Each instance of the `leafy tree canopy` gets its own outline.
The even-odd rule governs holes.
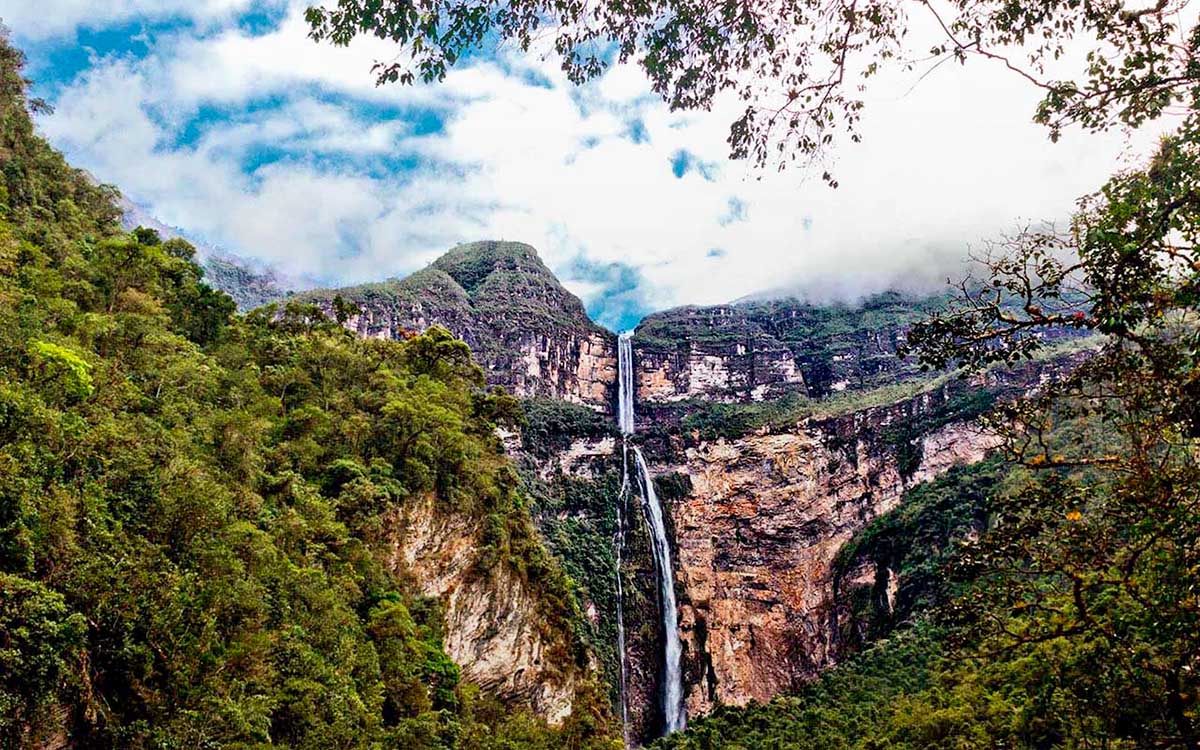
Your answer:
[[[1143,5],[1111,0],[1097,2],[982,0],[891,2],[884,0],[781,0],[777,2],[702,2],[675,0],[576,2],[572,0],[329,0],[306,11],[312,38],[342,45],[363,34],[395,42],[398,57],[375,64],[378,83],[440,81],[451,67],[475,50],[509,40],[525,51],[551,51],[572,81],[581,82],[599,76],[613,60],[637,62],[647,75],[655,92],[674,109],[707,109],[725,92],[744,102],[745,110],[729,129],[731,156],[781,164],[820,157],[839,137],[857,141],[863,92],[869,79],[890,64],[912,69],[977,58],[1010,68],[1044,93],[1033,117],[1056,139],[1069,124],[1099,131],[1119,124],[1137,126],[1177,106],[1194,109],[1200,81],[1200,30],[1187,13],[1187,0],[1161,0]],[[1052,78],[1067,47],[1088,50],[1081,70],[1069,78]],[[919,21],[938,30],[930,46],[916,49],[908,32]]]
[[[32,132],[18,52],[0,38],[0,748],[410,748],[417,750],[612,748],[609,712],[587,682],[587,652],[580,640],[571,583],[541,545],[493,429],[517,413],[512,397],[487,390],[466,345],[437,328],[404,342],[360,340],[311,306],[295,304],[237,317],[231,298],[206,286],[189,244],[140,228],[126,235],[117,225],[113,190],[95,185]],[[558,729],[470,684],[446,652],[443,603],[424,595],[419,579],[395,555],[396,520],[419,501],[480,530],[471,574],[483,580],[503,570],[533,595],[528,620],[548,645],[541,658],[583,682],[570,718]]]

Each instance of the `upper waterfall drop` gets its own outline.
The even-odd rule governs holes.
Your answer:
[[[625,331],[618,335],[618,425],[620,432],[624,435],[632,434],[634,430],[634,408],[633,403],[635,395],[634,380],[632,361],[632,343],[633,331]]]

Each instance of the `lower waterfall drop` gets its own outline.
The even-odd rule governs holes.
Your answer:
[[[662,710],[664,718],[664,735],[683,730],[687,724],[683,698],[681,663],[682,648],[678,627],[678,615],[670,547],[663,510],[654,488],[653,479],[642,453],[638,447],[630,445],[628,438],[634,431],[634,382],[632,360],[632,331],[622,333],[618,338],[618,424],[623,437],[623,474],[621,504],[629,496],[629,454],[632,450],[644,514],[651,531],[652,545],[659,588],[664,646],[664,666],[661,685]],[[618,640],[622,669],[622,714],[626,721],[623,607],[620,574],[621,546],[623,542],[623,520],[618,508],[618,617],[622,619],[618,626]]]
[[[622,577],[623,552],[625,531],[623,510],[629,494],[628,467],[628,456],[623,445],[623,462],[622,483],[619,493],[617,509],[617,527],[615,541],[617,612],[617,654],[619,662],[619,696],[621,712],[622,742],[625,747],[629,747],[629,725],[627,687],[628,679],[626,657],[626,641],[624,623],[624,595]]]
[[[679,637],[677,605],[674,588],[673,568],[663,512],[655,491],[652,477],[639,448],[633,445],[632,450],[635,458],[644,509],[651,528],[654,554],[662,604],[662,628],[664,632],[664,658],[663,691],[664,733],[668,734],[685,728],[686,722],[682,691],[681,656],[681,642]]]

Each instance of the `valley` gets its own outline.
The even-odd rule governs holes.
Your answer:
[[[30,29],[10,32],[0,20],[0,750],[1200,750],[1200,28],[1179,3],[913,5],[911,16],[932,13],[933,49],[912,47],[909,10],[888,4],[337,2],[0,9]],[[883,63],[900,61],[921,82],[945,62],[954,97],[886,96],[884,128],[860,118]],[[863,142],[873,155],[845,173],[861,186],[832,197],[772,178],[737,179],[775,160],[822,169],[819,189],[838,188],[829,149]],[[967,86],[967,60],[1036,85],[1035,123],[1051,144],[1012,140],[1002,96],[986,74]],[[1081,149],[1074,159],[1032,158],[1063,137],[1122,130],[1121,162],[1107,166]],[[208,232],[246,257],[187,239],[105,178],[130,182],[164,218]],[[474,236],[404,278],[383,278],[431,245]],[[1087,59],[1075,78],[1043,80],[1050,64]],[[738,299],[650,311],[650,299]],[[1019,205],[1048,216],[996,231]],[[367,64],[377,87],[351,76],[346,59]],[[743,112],[722,136],[708,118]]]
[[[533,513],[550,548],[578,578],[581,609],[589,613],[592,648],[599,654],[617,715],[627,716],[626,736],[636,745],[683,726],[676,700],[689,718],[793,692],[858,649],[844,634],[867,629],[845,606],[853,591],[881,584],[894,599],[900,572],[868,566],[849,573],[835,569],[837,556],[875,519],[895,508],[909,490],[951,470],[985,460],[1002,442],[976,421],[996,400],[1023,393],[1079,357],[979,376],[969,382],[922,374],[897,352],[908,326],[944,300],[887,293],[852,305],[819,307],[792,300],[673,310],[651,315],[633,332],[619,336],[598,328],[526,244],[483,242],[456,247],[428,268],[400,281],[299,294],[295,301],[315,305],[332,318],[341,306],[353,307],[342,323],[362,337],[402,338],[439,324],[469,343],[491,382],[526,400],[530,435],[514,432],[505,441],[536,504]],[[671,590],[662,589],[664,561],[670,561]],[[590,495],[589,505],[572,503],[581,492]],[[536,423],[549,410],[557,419]]]

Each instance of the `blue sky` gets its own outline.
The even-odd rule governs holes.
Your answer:
[[[838,191],[802,171],[761,171],[726,159],[725,136],[740,103],[723,100],[709,113],[671,113],[651,94],[636,67],[620,65],[582,89],[567,83],[551,57],[491,51],[473,58],[437,86],[376,88],[370,64],[395,54],[385,43],[369,39],[344,50],[315,44],[305,37],[304,1],[200,0],[0,0],[0,15],[28,55],[36,91],[57,109],[38,123],[43,133],[71,159],[187,235],[277,267],[294,278],[325,284],[352,283],[408,274],[459,242],[488,238],[529,241],[603,325],[630,328],[645,312],[678,304],[723,302],[766,289],[796,289],[818,298],[847,297],[946,277],[971,247],[1024,221],[1062,220],[1078,196],[1096,187],[1126,148],[1120,135],[1070,137],[1054,147],[1028,119],[1037,94],[1000,69],[944,66],[913,90],[904,75],[883,78],[868,96],[863,143],[837,153]]]

